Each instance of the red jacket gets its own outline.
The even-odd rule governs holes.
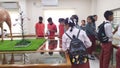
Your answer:
[[[36,31],[37,38],[38,37],[44,37],[44,33],[45,25],[43,23],[39,24],[41,23],[36,23],[35,27]]]
[[[50,39],[54,39],[55,36],[55,32],[57,32],[57,28],[55,24],[50,25],[49,23],[48,25],[49,34],[48,38]]]
[[[60,24],[59,25],[59,37],[62,38],[62,36],[64,33],[64,25]]]

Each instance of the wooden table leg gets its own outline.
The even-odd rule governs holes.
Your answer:
[[[7,62],[5,54],[3,54],[3,57],[2,64],[7,64]]]
[[[14,64],[14,54],[12,52],[11,57],[11,59],[9,64]]]

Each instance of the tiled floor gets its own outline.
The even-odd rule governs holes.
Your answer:
[[[89,60],[90,62],[90,68],[99,68],[99,60],[97,59],[95,60]]]

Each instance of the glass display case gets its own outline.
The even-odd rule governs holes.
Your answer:
[[[70,60],[68,56],[68,54],[67,54],[61,50],[59,40],[47,40],[40,48],[35,51],[18,51],[4,52],[0,52],[0,68],[39,68],[37,67],[42,68],[71,68],[71,64]]]

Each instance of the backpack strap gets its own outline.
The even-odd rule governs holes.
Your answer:
[[[72,41],[72,38],[65,32],[65,33]]]
[[[65,34],[72,40],[72,39],[66,32]],[[77,35],[77,39],[78,37],[80,32],[80,28],[79,31]]]
[[[78,37],[80,32],[80,28],[79,31],[77,35],[77,39]]]

